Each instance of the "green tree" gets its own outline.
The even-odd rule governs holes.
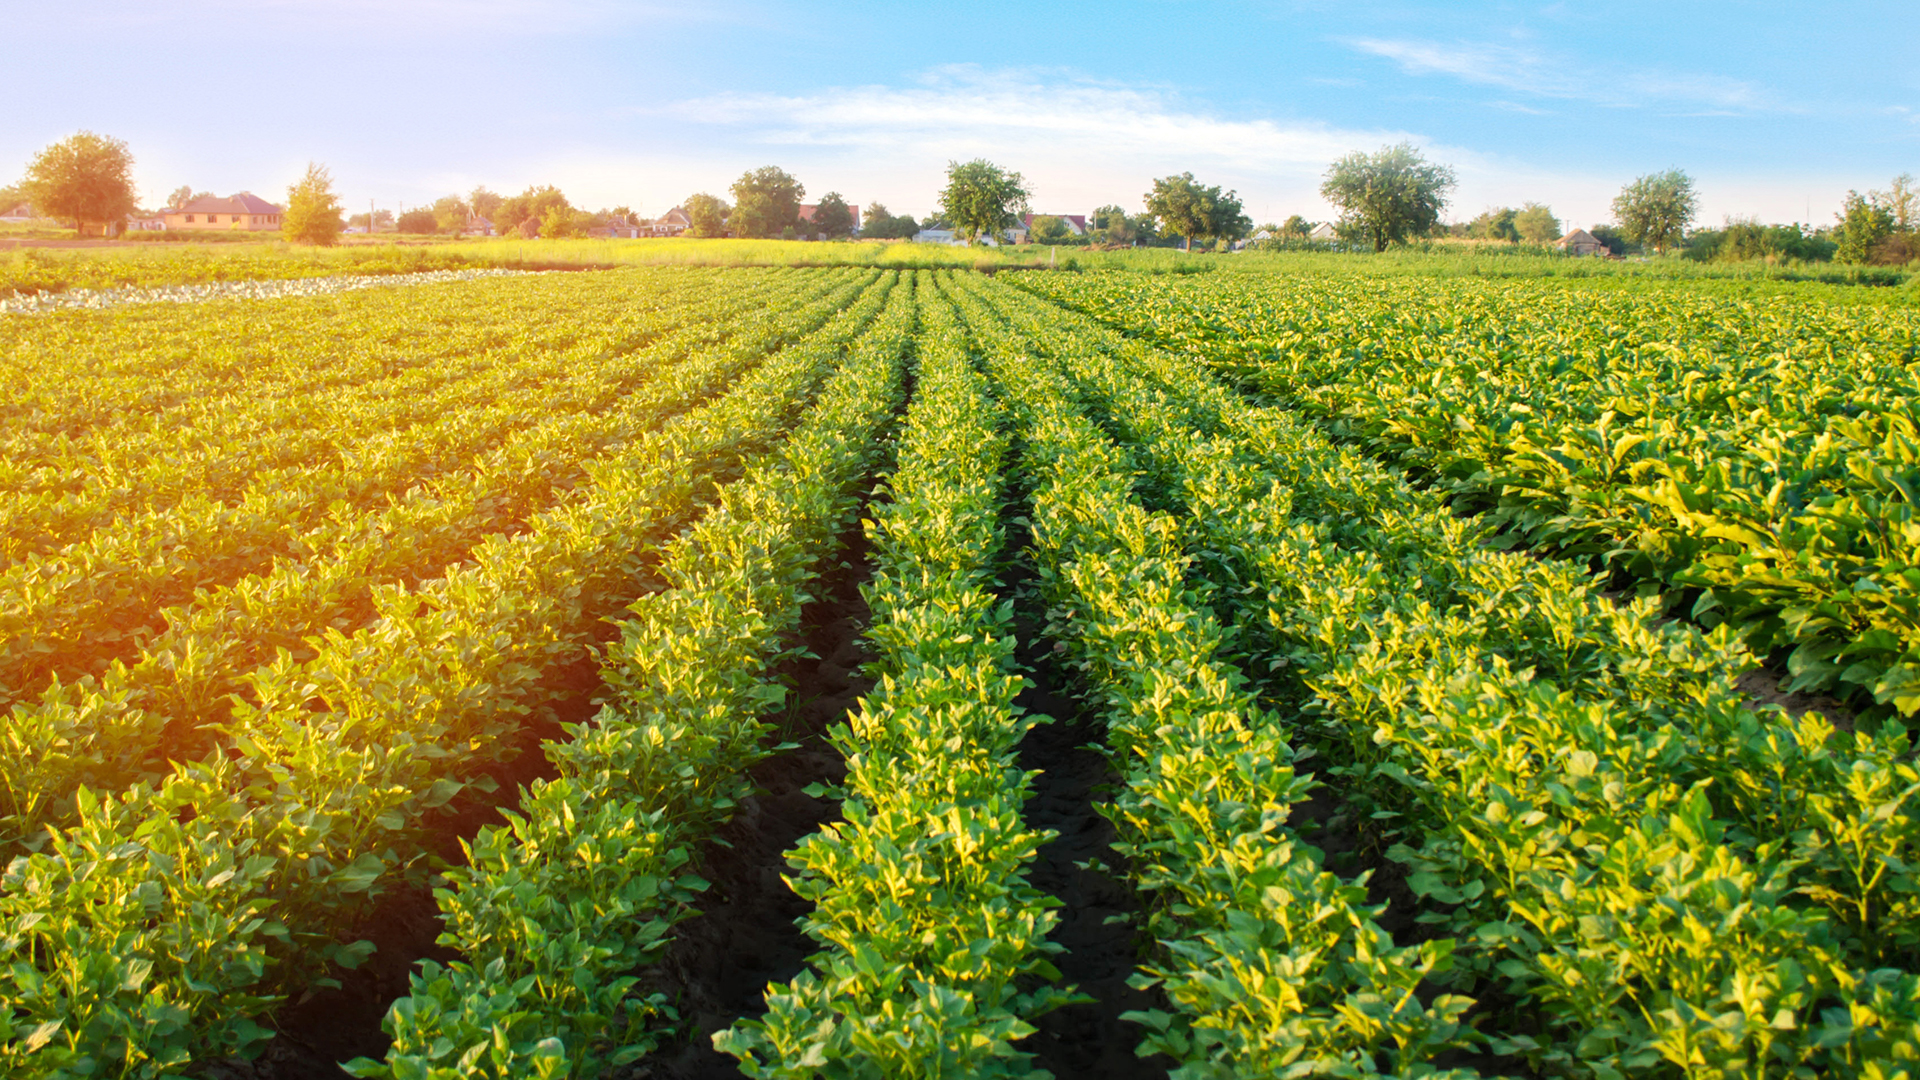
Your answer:
[[[1697,214],[1698,200],[1691,178],[1678,168],[1640,177],[1623,188],[1612,204],[1613,214],[1622,232],[1635,243],[1663,253],[1682,241],[1687,227]]]
[[[892,215],[882,203],[874,202],[869,204],[861,226],[861,235],[866,238],[881,239],[912,239],[920,230],[920,226],[911,215]]]
[[[77,233],[84,234],[90,224],[110,229],[135,209],[137,201],[132,176],[133,158],[124,141],[83,131],[42,150],[29,166],[21,187],[38,215],[72,222]]]
[[[1063,244],[1072,242],[1075,238],[1071,226],[1061,217],[1054,215],[1035,215],[1027,223],[1029,240],[1034,243],[1043,244]]]
[[[1895,177],[1887,191],[1873,193],[1872,198],[1875,203],[1888,211],[1892,219],[1892,230],[1897,233],[1914,231],[1920,228],[1920,191],[1916,190],[1914,176],[1904,173]]]
[[[719,237],[725,234],[731,209],[724,201],[710,194],[700,193],[688,197],[682,205],[691,222],[686,234],[696,237]]]
[[[467,203],[475,215],[491,221],[504,201],[504,197],[493,192],[483,185],[479,185],[467,196]]]
[[[1882,201],[1871,194],[1866,197],[1850,189],[1841,213],[1836,215],[1839,221],[1837,260],[1849,263],[1866,263],[1872,260],[1875,248],[1894,233],[1895,215]]]
[[[492,219],[501,235],[505,235],[528,221],[543,221],[548,212],[556,205],[572,210],[570,204],[560,189],[551,185],[529,186],[521,194],[501,200]]]
[[[164,206],[171,208],[183,207],[198,196],[191,186],[183,185],[172,192]],[[0,199],[0,203],[4,203],[5,199]]]
[[[1518,212],[1511,208],[1500,207],[1487,209],[1470,221],[1466,228],[1466,234],[1469,239],[1515,242],[1522,238],[1515,222]]]
[[[1313,224],[1300,215],[1295,214],[1290,216],[1280,227],[1278,235],[1280,239],[1291,241],[1306,241],[1310,236]]]
[[[433,209],[426,207],[418,207],[401,212],[398,219],[397,232],[419,235],[431,234],[437,231],[438,225]]]
[[[1431,232],[1438,224],[1447,201],[1447,193],[1457,184],[1453,168],[1428,161],[1409,143],[1402,142],[1372,154],[1356,151],[1336,161],[1330,168],[1320,190],[1323,197],[1341,210],[1340,228],[1344,234],[1370,244],[1377,253],[1396,243]]]
[[[1147,213],[1159,221],[1166,232],[1183,238],[1188,250],[1194,238],[1238,239],[1250,230],[1251,222],[1244,213],[1236,191],[1223,192],[1221,187],[1196,184],[1192,172],[1155,180],[1151,191],[1144,196]]]
[[[1030,194],[1020,173],[1007,171],[982,158],[964,163],[950,161],[947,170],[947,184],[940,196],[941,215],[954,231],[971,245],[983,236],[998,238],[1020,221],[1020,215],[1028,209]]]
[[[557,239],[574,238],[584,235],[592,216],[575,210],[565,202],[550,204],[540,218],[539,233],[542,239]]]
[[[1513,223],[1520,239],[1528,243],[1542,245],[1558,240],[1563,235],[1559,221],[1547,206],[1529,201],[1515,215]]]
[[[1140,232],[1136,219],[1129,216],[1121,206],[1109,204],[1095,209],[1089,219],[1091,238],[1100,243],[1111,244],[1131,244],[1139,238]]]
[[[774,166],[765,166],[745,173],[730,187],[735,201],[730,223],[735,237],[752,238],[774,237],[798,226],[800,206],[805,194],[804,186],[791,175]]]
[[[830,192],[822,196],[816,207],[812,219],[811,230],[824,234],[830,239],[842,239],[850,237],[853,231],[853,218],[852,211],[838,192]]]
[[[282,236],[290,242],[329,246],[335,244],[344,226],[340,201],[333,191],[331,173],[322,165],[310,162],[301,180],[288,189],[288,207],[282,218]]]
[[[436,200],[431,209],[435,225],[438,231],[456,236],[462,235],[466,231],[468,220],[472,216],[470,206],[456,195],[447,195]]]

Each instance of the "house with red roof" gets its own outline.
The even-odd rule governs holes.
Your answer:
[[[1071,232],[1077,236],[1084,236],[1088,234],[1089,225],[1086,215],[1058,214],[1042,214],[1028,213],[1021,218],[1022,226],[1030,230],[1034,218],[1045,216],[1057,217],[1067,224]]]
[[[246,191],[230,197],[200,196],[179,207],[167,208],[162,214],[167,229],[214,229],[232,231],[278,231],[281,227],[285,209]]]

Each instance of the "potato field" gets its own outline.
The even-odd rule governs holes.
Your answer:
[[[8,1077],[487,1078],[1438,1077],[1920,1077],[1920,769],[1908,729],[1920,707],[1920,307],[1861,288],[1359,275],[663,267],[485,277],[324,294],[0,315],[0,1073]]]

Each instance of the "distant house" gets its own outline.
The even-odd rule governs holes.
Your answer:
[[[1085,237],[1090,229],[1086,215],[1054,214],[1053,215],[1029,213],[1022,217],[1021,222],[1023,228],[1030,229],[1034,218],[1044,216],[1058,217],[1067,224],[1073,235]]]
[[[1571,256],[1603,255],[1608,253],[1608,247],[1585,229],[1577,229],[1558,240],[1555,245]]]
[[[24,202],[0,214],[0,222],[13,223],[22,223],[33,220],[35,216],[32,207],[29,203]]]
[[[676,206],[654,220],[646,227],[648,234],[657,237],[679,236],[691,227],[690,217],[683,206]]]
[[[1339,237],[1337,230],[1331,222],[1323,222],[1313,227],[1308,236],[1309,241],[1329,243],[1338,241]]]
[[[631,239],[652,234],[647,228],[624,221],[616,220],[604,225],[592,228],[588,231],[588,235],[595,238],[616,239],[620,238]]]
[[[163,214],[156,213],[148,216],[129,217],[126,222],[126,230],[131,231],[165,231],[166,225]]]
[[[491,237],[497,235],[495,225],[490,219],[476,215],[470,215],[467,220],[463,230],[466,234]]]
[[[965,243],[958,238],[953,230],[947,229],[923,229],[917,232],[913,238],[913,242],[955,245]]]
[[[799,209],[799,217],[802,222],[812,223],[816,212],[818,208],[817,204],[802,204]],[[851,214],[853,232],[857,233],[861,225],[861,208],[857,205],[849,204],[848,209]],[[805,230],[800,230],[803,234]]]
[[[285,209],[246,191],[228,198],[213,196],[200,196],[179,207],[170,207],[162,212],[166,229],[245,231],[279,231]]]

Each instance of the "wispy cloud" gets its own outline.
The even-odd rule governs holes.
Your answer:
[[[1317,177],[1331,160],[1353,150],[1413,137],[1402,131],[1342,128],[1320,122],[1233,118],[1185,102],[1168,90],[1092,79],[1069,72],[1023,69],[994,71],[963,64],[933,69],[911,86],[874,85],[826,89],[798,96],[731,93],[678,102],[659,110],[682,119],[748,131],[767,145],[855,149],[868,153],[939,160],[989,155],[1021,168],[1086,164],[1105,170],[1216,168],[1233,173]]]
[[[1569,56],[1514,45],[1455,43],[1400,39],[1360,38],[1345,42],[1361,52],[1391,60],[1410,75],[1445,75],[1467,82],[1547,98],[1583,101],[1603,106],[1663,108],[1716,115],[1737,115],[1760,111],[1789,111],[1753,83],[1711,74],[1612,69]]]

